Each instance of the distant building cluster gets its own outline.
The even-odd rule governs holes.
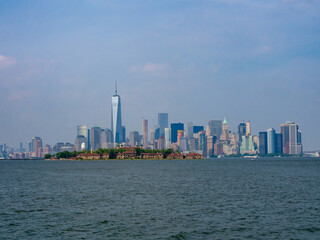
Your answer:
[[[78,125],[74,144],[68,143],[58,143],[52,147],[47,144],[43,145],[41,137],[33,137],[25,149],[21,143],[18,149],[9,148],[6,144],[0,146],[0,159],[13,158],[42,158],[47,154],[53,154],[64,151],[80,151],[89,150],[94,151],[102,148],[106,149],[118,147],[141,147],[145,149],[156,149],[154,150],[170,149],[187,154],[193,153],[202,155],[205,157],[213,157],[239,155],[254,155],[258,154],[263,155],[301,155],[303,151],[301,136],[299,125],[294,122],[288,122],[281,124],[279,134],[272,127],[255,135],[251,131],[251,121],[243,121],[239,124],[236,132],[229,131],[227,120],[209,120],[207,126],[202,126],[196,125],[191,122],[183,123],[169,123],[169,118],[168,113],[158,113],[158,124],[149,130],[148,120],[142,117],[142,134],[137,131],[130,131],[127,137],[125,126],[122,125],[121,100],[116,88],[115,94],[112,96],[111,109],[111,128],[103,128],[96,126],[90,128],[85,125]]]

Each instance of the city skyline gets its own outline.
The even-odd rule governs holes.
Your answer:
[[[149,140],[146,145],[144,140],[148,138],[148,119],[142,118],[142,122],[141,129],[130,131],[126,134],[126,130],[122,123],[121,100],[118,90],[116,81],[115,88],[115,92],[112,96],[111,105],[111,128],[104,128],[97,125],[90,127],[86,125],[77,125],[75,144],[72,144],[73,141],[67,141],[66,146],[62,140],[56,143],[66,147],[69,151],[74,150],[78,151],[85,150],[97,150],[100,148],[110,148],[118,146],[109,144],[112,143],[114,144],[129,143],[129,146],[141,145],[145,148],[149,147]],[[167,143],[167,136],[165,136],[165,131],[170,130],[170,143],[176,143],[180,146],[180,138],[186,138],[186,146],[188,145],[188,139],[195,134],[202,132],[207,136],[217,136],[217,140],[231,140],[229,134],[237,134],[240,146],[244,136],[252,136],[251,123],[249,119],[246,123],[243,119],[237,127],[237,131],[233,131],[228,128],[228,124],[225,116],[223,121],[218,119],[212,120],[208,120],[208,123],[203,125],[196,125],[192,122],[185,121],[182,123],[177,123],[169,122],[169,113],[157,113],[158,119],[157,124],[150,128],[150,137],[153,130],[153,139],[150,139],[153,146],[155,140],[163,139],[163,143],[161,143],[164,148],[171,148]],[[301,145],[302,135],[298,125],[292,121],[287,121],[280,125],[280,134],[277,135],[275,128],[270,128],[265,132],[259,131],[256,135],[252,135],[258,138],[258,142],[262,139],[260,135],[264,133],[266,134],[266,142],[263,138],[263,149],[266,143],[267,148],[263,150],[258,144],[255,148],[259,153],[274,154],[274,153],[299,154],[303,153],[302,144],[298,150],[297,147],[292,148],[289,142],[294,141],[296,145],[298,140]],[[33,141],[27,143],[27,145],[31,143],[31,148],[38,157],[39,153],[35,149]],[[295,136],[293,139],[289,140],[289,132]],[[21,152],[23,142],[19,142],[19,148]],[[105,140],[102,141],[101,134],[104,134]],[[243,154],[241,148],[239,148],[240,154]],[[185,147],[183,151],[186,151],[189,147]],[[281,147],[278,147],[279,142],[281,142]],[[107,131],[111,131],[109,137]],[[32,137],[36,139],[41,137]],[[278,140],[279,135],[282,137]],[[288,136],[283,139],[284,135]],[[284,130],[287,126],[288,130]],[[45,144],[50,147],[50,144]],[[180,137],[179,132],[182,134]],[[115,124],[117,127],[113,127]],[[42,139],[41,146],[42,148]]]
[[[114,82],[118,81],[121,94],[123,121],[127,133],[136,130],[141,131],[141,116],[149,120],[149,130],[157,124],[157,113],[168,113],[170,123],[191,122],[195,125],[206,126],[208,120],[227,118],[229,130],[235,131],[242,120],[251,121],[253,134],[271,127],[280,132],[279,126],[287,121],[296,121],[303,133],[304,150],[320,150],[320,114],[318,110],[320,103],[319,88],[320,64],[319,37],[318,29],[320,21],[318,11],[320,3],[316,1],[226,1],[222,0],[173,2],[169,1],[136,3],[128,1],[69,1],[62,3],[51,1],[32,1],[1,1],[0,6],[0,30],[3,34],[0,40],[0,109],[1,113],[0,142],[18,147],[19,143],[28,141],[34,136],[41,136],[44,142],[54,145],[58,141],[74,143],[76,126],[84,124],[90,128],[96,125],[109,128],[111,124],[109,96],[114,95]]]
[[[252,125],[250,121],[245,122],[243,119],[239,124],[237,132],[230,131],[226,117],[223,121],[219,120],[209,120],[207,125],[203,126],[195,125],[191,122],[187,122],[186,127],[184,123],[169,123],[169,113],[158,113],[158,121],[154,128],[150,130],[150,142],[148,139],[148,120],[142,117],[142,134],[140,135],[139,131],[131,131],[126,136],[126,128],[122,124],[121,99],[117,89],[117,81],[115,87],[115,92],[111,99],[111,130],[108,128],[102,128],[96,125],[90,128],[85,125],[78,125],[74,144],[70,143],[58,142],[52,147],[48,144],[44,145],[41,137],[34,137],[27,144],[27,148],[23,148],[23,143],[20,142],[19,148],[15,149],[5,144],[0,144],[0,158],[41,158],[62,152],[96,151],[100,149],[106,149],[122,147],[130,148],[139,147],[148,150],[162,150],[169,149],[172,151],[179,151],[186,155],[194,153],[206,158],[226,156],[254,155],[258,154],[262,156],[268,154],[272,156],[279,155],[303,155],[302,133],[299,128],[299,124],[291,121],[281,124],[281,133],[276,133],[274,128],[267,129],[267,132],[260,132],[256,136],[252,131]],[[133,156],[131,151],[129,155],[122,156]]]

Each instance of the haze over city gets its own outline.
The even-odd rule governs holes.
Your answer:
[[[91,1],[1,1],[0,6],[0,109],[1,113],[0,142],[14,146],[40,135],[46,143],[74,142],[77,125],[111,127],[111,98],[114,93],[114,84],[117,79],[119,93],[122,99],[123,124],[128,132],[134,130],[141,132],[141,117],[149,119],[150,128],[157,124],[157,115],[160,111],[169,113],[169,122],[189,122],[206,126],[209,120],[227,118],[230,130],[236,132],[238,124],[243,120],[252,122],[252,133],[274,127],[278,132],[281,123],[292,121],[298,122],[303,135],[304,150],[319,150],[320,134],[319,94],[320,84],[319,11],[320,3],[316,1],[239,1],[235,0],[138,2],[124,1]]]

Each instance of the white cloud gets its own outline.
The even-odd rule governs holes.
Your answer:
[[[0,54],[0,69],[3,68],[9,67],[15,64],[16,62],[16,60],[15,59],[11,57],[7,57],[5,56]]]
[[[156,72],[162,72],[167,70],[167,64],[151,63],[147,63],[147,64],[140,66],[131,66],[129,70],[131,72],[149,73]]]

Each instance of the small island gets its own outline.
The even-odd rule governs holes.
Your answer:
[[[122,148],[103,149],[101,148],[95,151],[84,151],[76,152],[78,151],[70,152],[66,151],[60,152],[54,155],[48,154],[45,155],[45,160],[134,160],[138,159],[147,160],[152,160],[175,159],[203,159],[203,155],[196,153],[189,153],[185,155],[176,150],[175,153],[172,149],[160,150],[151,150],[143,149],[138,147],[132,148],[128,148],[124,147]]]

